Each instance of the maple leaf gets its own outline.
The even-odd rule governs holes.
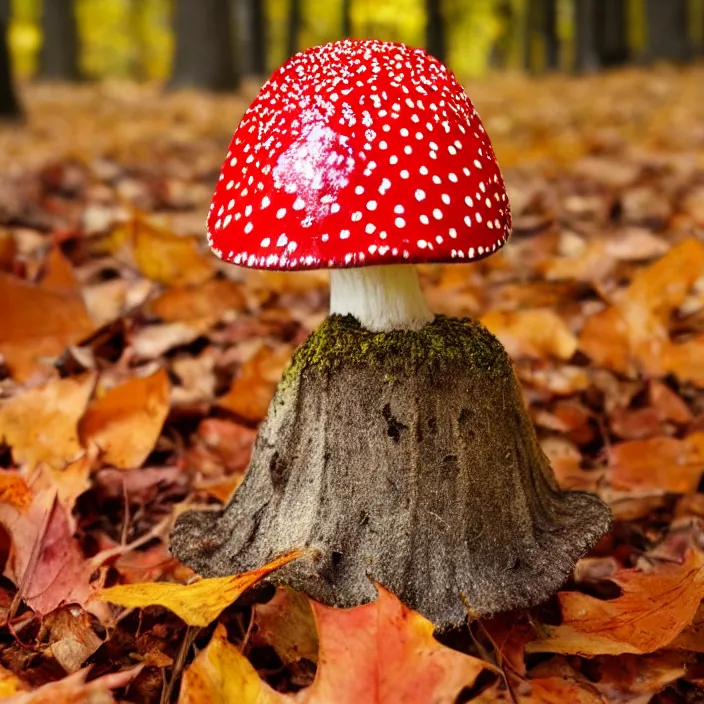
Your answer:
[[[378,586],[379,596],[374,603],[351,609],[339,609],[312,603],[320,640],[318,671],[311,686],[294,697],[277,693],[261,680],[255,670],[235,646],[228,642],[224,628],[219,626],[210,643],[184,674],[179,704],[202,704],[215,701],[234,701],[233,696],[242,704],[359,704],[385,704],[393,702],[408,704],[452,704],[464,687],[471,687],[483,670],[497,671],[493,666],[475,658],[449,649],[433,639],[433,625],[420,615],[408,609],[391,593]]]
[[[528,643],[527,652],[552,652],[566,654],[592,655],[647,654],[667,646],[691,623],[704,596],[704,556],[698,551],[690,550],[681,565],[657,565],[650,574],[632,568],[619,570],[610,579],[623,589],[622,596],[606,601],[578,592],[560,592],[559,597],[562,614],[562,624],[556,627],[549,627],[547,637]]]

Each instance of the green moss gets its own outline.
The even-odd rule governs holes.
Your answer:
[[[435,320],[418,331],[401,330],[382,333],[366,331],[353,316],[333,315],[326,319],[295,352],[291,362],[284,374],[284,382],[300,375],[305,369],[314,368],[325,371],[333,371],[342,365],[383,366],[388,380],[426,368],[436,368],[449,362],[456,362],[490,375],[505,374],[511,362],[499,340],[477,321],[437,316]]]

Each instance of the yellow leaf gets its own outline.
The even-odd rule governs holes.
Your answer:
[[[84,413],[95,384],[95,374],[89,373],[82,376],[52,381],[43,386],[21,393],[0,407],[0,438],[12,448],[14,461],[33,467],[44,461],[53,468],[62,467],[78,457],[82,450],[78,435],[77,425]]]
[[[204,253],[201,249],[198,238],[190,236],[179,236],[169,231],[152,226],[142,219],[137,219],[134,223],[132,234],[132,243],[135,262],[144,275],[149,279],[168,285],[181,285],[202,283],[213,275],[215,258]]]
[[[123,469],[129,469],[141,466],[156,444],[170,407],[170,385],[167,372],[162,368],[150,376],[143,378],[136,378],[112,389],[91,405],[80,423],[80,433],[86,445],[93,444],[99,448],[105,463]]]
[[[25,690],[24,683],[10,671],[0,666],[0,698],[8,697],[11,695],[16,694]]]
[[[148,606],[159,605],[169,609],[178,615],[187,625],[204,627],[214,621],[223,610],[232,603],[246,590],[268,574],[302,555],[303,551],[292,551],[280,557],[263,567],[240,575],[206,579],[187,585],[163,582],[159,583],[148,582],[128,585],[120,585],[104,589],[97,594],[96,598],[129,608],[143,608]]]
[[[221,623],[215,631],[208,645],[197,657],[184,674],[178,704],[230,704],[236,702],[240,704],[280,704],[291,700],[291,698],[277,693],[261,680],[255,669],[233,644],[228,641],[225,627]]]

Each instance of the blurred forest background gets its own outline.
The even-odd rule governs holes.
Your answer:
[[[112,77],[168,81],[170,86],[228,91],[237,89],[243,77],[263,78],[296,50],[345,37],[376,38],[426,46],[430,52],[447,62],[462,79],[479,77],[496,68],[537,73],[553,70],[586,72],[627,63],[643,64],[660,60],[684,62],[704,54],[704,0],[0,0],[0,34],[6,41],[0,52],[0,110],[9,115],[18,110],[9,83],[10,75],[72,81]]]

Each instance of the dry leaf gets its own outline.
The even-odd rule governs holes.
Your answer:
[[[498,311],[483,315],[481,321],[491,332],[497,336],[512,357],[532,357],[536,358],[553,357],[566,360],[572,357],[577,348],[577,339],[556,313],[548,309],[537,309],[506,312]]]
[[[695,433],[682,440],[668,437],[659,437],[617,444],[608,449],[609,465],[607,476],[613,488],[620,491],[675,493],[687,493],[696,491],[701,477],[704,472],[704,433]]]
[[[289,345],[283,345],[275,349],[267,346],[263,347],[249,360],[243,364],[228,393],[217,400],[217,405],[236,414],[247,421],[258,422],[265,417],[268,407],[283,371],[291,358],[292,350]]]
[[[213,279],[200,284],[187,287],[183,286],[170,288],[151,301],[148,308],[151,313],[166,322],[174,322],[204,319],[220,320],[227,313],[244,310],[245,304],[245,298],[242,292],[242,286],[227,279]]]
[[[55,468],[61,467],[78,458],[83,449],[79,439],[77,426],[84,413],[95,385],[95,374],[89,373],[78,377],[52,381],[42,386],[19,394],[0,407],[0,439],[11,447],[15,462],[32,468],[43,462]]]
[[[104,589],[97,594],[96,598],[129,608],[159,605],[169,609],[175,613],[188,625],[205,627],[217,618],[220,613],[250,587],[273,571],[302,555],[302,551],[293,551],[276,559],[262,568],[239,575],[227,577],[204,579],[187,585],[162,582],[157,583],[151,582],[116,586]]]
[[[548,652],[589,656],[597,655],[644,654],[654,652],[669,645],[691,623],[704,596],[704,558],[700,552],[688,551],[685,561],[678,565],[665,563],[657,566],[650,574],[634,569],[621,569],[611,579],[623,589],[622,596],[606,601],[578,592],[560,592],[559,597],[562,614],[562,625],[548,628],[548,636],[527,645],[527,652]]]
[[[80,424],[80,434],[86,446],[92,444],[99,448],[104,463],[123,469],[140,467],[154,448],[169,411],[170,382],[165,368],[147,377],[135,378],[112,389],[90,405]]]
[[[130,236],[135,261],[142,274],[153,281],[168,285],[199,284],[211,277],[214,271],[214,257],[202,251],[200,238],[189,236],[180,236],[165,229],[159,228],[149,223],[143,218],[136,218],[131,225]]]
[[[35,285],[13,276],[0,272],[0,300],[2,304],[2,324],[0,328],[0,352],[4,357],[14,378],[23,381],[40,371],[46,375],[54,373],[50,365],[51,359],[59,356],[67,346],[77,343],[93,331],[94,325],[89,317],[78,287],[69,270],[69,265],[58,250],[54,250],[48,262],[49,273],[43,282]]]

